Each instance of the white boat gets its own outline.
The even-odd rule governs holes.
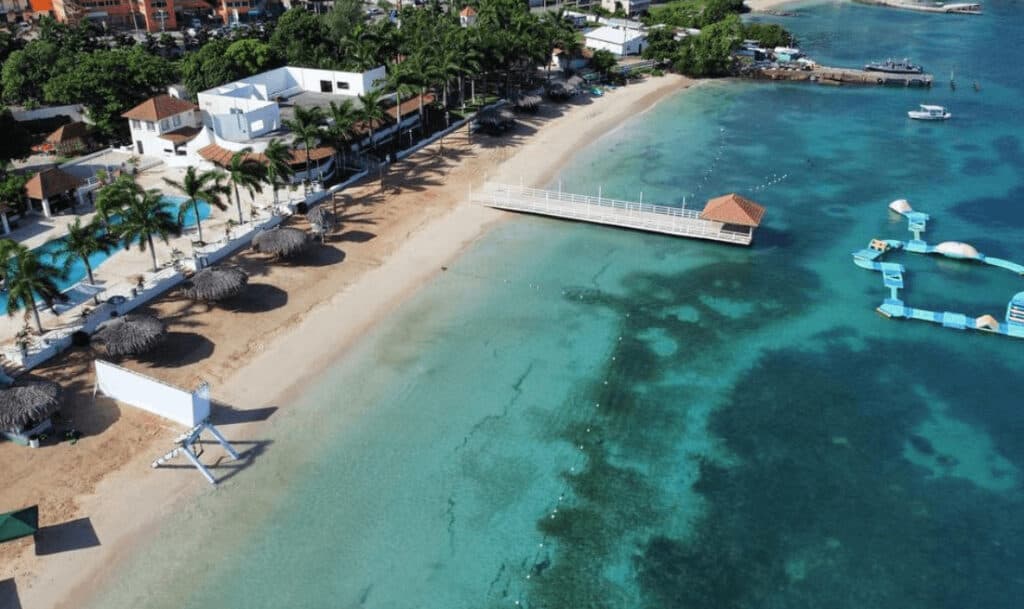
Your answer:
[[[923,104],[919,106],[919,110],[908,111],[908,115],[909,119],[934,121],[939,120],[948,120],[953,115],[941,106]]]

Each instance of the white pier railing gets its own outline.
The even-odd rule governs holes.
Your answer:
[[[752,233],[725,230],[722,223],[701,219],[698,211],[681,208],[626,201],[504,184],[487,182],[482,190],[470,193],[472,201],[495,208],[574,220],[615,226],[682,237],[705,239],[737,244],[750,245],[752,238]]]

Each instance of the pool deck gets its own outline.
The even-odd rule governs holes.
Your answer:
[[[93,271],[97,285],[105,288],[128,282],[131,277],[152,271],[152,260],[148,251],[142,252],[134,245],[130,250],[119,249]],[[76,214],[68,212],[46,218],[41,215],[33,216],[33,222],[14,231],[7,237],[17,241],[30,248],[36,248],[67,233],[66,227],[78,217],[87,223],[96,213],[91,208],[88,212]],[[138,173],[137,182],[145,188],[155,188],[170,196],[180,195],[163,182],[163,178],[179,179],[183,173],[182,169],[160,166]],[[211,206],[211,214],[202,224],[205,237],[209,240],[223,235],[229,221],[238,215],[232,198],[224,212]],[[196,237],[196,228],[189,228],[179,237],[173,238],[166,244],[159,242],[155,243],[158,262],[163,263],[170,260],[172,250],[176,249],[189,253],[192,249],[192,242]],[[10,342],[24,325],[23,315],[16,311],[14,315],[0,315],[0,344]],[[46,309],[40,309],[40,315],[45,330],[52,330],[69,325],[75,316],[75,310],[65,311],[59,316]],[[257,193],[255,199],[257,207],[270,206],[274,195],[266,188],[263,194]],[[247,194],[242,194],[243,212],[248,210],[250,200]],[[287,193],[283,192],[278,194],[282,200],[287,200]]]

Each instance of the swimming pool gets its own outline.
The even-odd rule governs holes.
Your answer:
[[[68,273],[64,280],[58,281],[58,286],[62,292],[66,292],[79,282],[87,278],[85,263],[78,257],[73,257]],[[64,259],[56,254],[61,248],[64,237],[48,241],[34,250],[44,262],[58,266],[63,264]],[[187,199],[180,196],[163,196],[164,207],[176,217],[178,206]],[[88,258],[94,271],[111,255],[121,248],[115,248],[108,254],[99,251]],[[195,209],[189,209],[184,218],[183,227],[189,229],[197,224]],[[199,201],[199,219],[204,220],[209,217],[211,210],[210,205],[204,201]],[[7,299],[5,291],[0,298],[0,313],[7,313]],[[111,217],[111,224],[118,224],[119,216],[115,215]]]

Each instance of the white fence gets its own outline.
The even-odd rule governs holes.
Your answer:
[[[210,417],[210,403],[208,386],[204,383],[194,391],[189,392],[160,381],[102,360],[95,360],[96,390],[106,396],[192,428]]]

